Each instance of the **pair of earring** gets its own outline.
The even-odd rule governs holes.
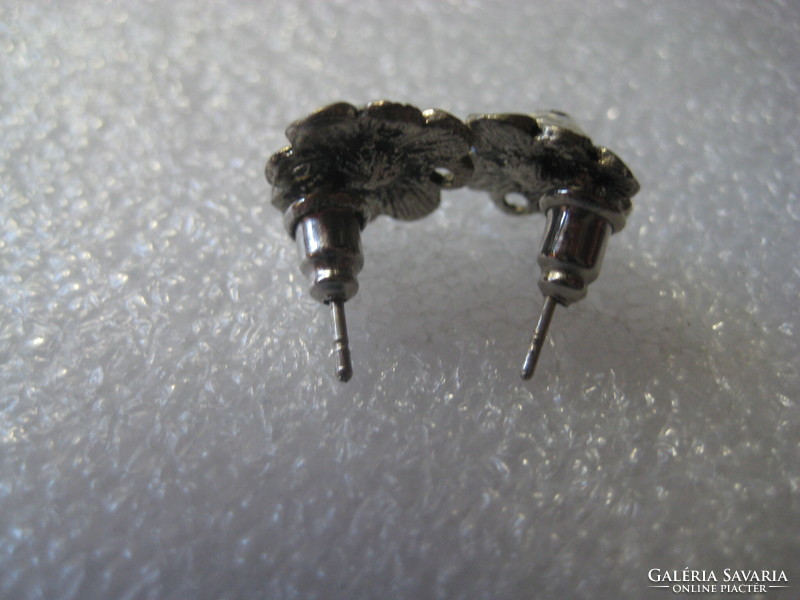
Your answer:
[[[430,214],[439,206],[441,190],[464,186],[487,191],[495,204],[505,212],[516,215],[545,212],[547,223],[538,262],[542,272],[538,283],[545,300],[521,370],[524,380],[532,376],[556,306],[570,304],[585,297],[588,285],[597,278],[609,235],[622,229],[639,185],[625,164],[607,148],[594,145],[566,114],[555,111],[533,114],[475,114],[464,122],[437,108],[423,111],[409,105],[380,101],[359,108],[343,102],[327,106],[289,125],[285,133],[291,144],[270,156],[265,175],[273,187],[272,204],[283,212],[285,227],[298,246],[302,272],[311,279],[310,295],[331,307],[337,377],[347,382],[353,373],[343,304],[358,291],[357,275],[364,264],[359,234],[370,220],[383,214],[402,220],[414,220]],[[514,196],[525,200],[522,204],[511,201]]]

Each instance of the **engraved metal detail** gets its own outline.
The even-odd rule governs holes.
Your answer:
[[[630,198],[638,192],[639,184],[625,164],[609,149],[595,145],[567,114],[557,111],[528,114],[495,114],[473,115],[468,118],[467,124],[473,135],[473,156],[475,171],[468,187],[488,191],[493,201],[505,212],[512,214],[526,214],[543,210],[540,204],[542,197],[561,192],[593,204],[599,209],[609,213],[617,213],[624,224],[624,218],[631,210]],[[521,196],[527,201],[521,204],[512,201],[513,194]]]
[[[273,186],[272,204],[284,212],[300,199],[312,194],[319,198],[331,194],[347,194],[366,203],[363,213],[368,219],[384,214],[403,220],[412,220],[424,217],[436,209],[440,202],[440,190],[464,186],[472,173],[469,130],[458,118],[438,109],[422,111],[413,106],[380,100],[359,108],[347,103],[338,103],[325,107],[290,125],[285,132],[291,145],[279,150],[270,158],[266,168],[267,179]]]

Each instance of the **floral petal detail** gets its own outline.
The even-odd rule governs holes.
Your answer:
[[[414,219],[428,214],[438,206],[440,189],[463,186],[472,174],[471,133],[462,122],[442,110],[429,110],[424,113],[412,105],[385,101],[372,102],[360,110],[346,103],[330,105],[291,125],[286,132],[293,145],[278,152],[268,163],[267,177],[276,188],[272,203],[284,210],[305,195],[319,191],[356,195],[369,205],[371,215],[388,214],[401,219]]]
[[[631,197],[637,194],[641,187],[630,170],[618,156],[606,147],[598,147],[599,155],[598,165],[619,183],[619,191]]]
[[[622,161],[606,148],[596,147],[581,129],[564,113],[556,110],[530,115],[482,115],[470,117],[466,123],[473,132],[473,156],[475,163],[475,173],[469,185],[473,188],[487,190],[502,210],[517,214],[536,211],[539,198],[556,190],[567,190],[582,194],[605,209],[625,214],[630,210],[630,199],[639,189],[638,183]],[[520,209],[507,203],[508,193],[520,193],[528,199],[528,206]]]
[[[475,173],[469,184],[470,188],[488,190],[503,211],[519,214],[518,210],[511,208],[505,199],[508,194],[521,194],[528,198],[529,208],[526,212],[535,212],[538,208],[537,199],[547,191],[538,175],[538,162],[541,152],[536,143],[536,137],[542,132],[535,119],[526,115],[503,115],[492,115],[473,116],[468,119],[468,125],[473,132],[473,158],[475,162]]]
[[[402,141],[402,150],[419,178],[431,181],[438,186],[447,189],[460,187],[466,184],[472,173],[472,161],[469,155],[471,143],[471,134],[463,123],[448,113],[437,109],[430,109],[423,113],[426,122],[424,127],[411,136],[406,136]]]
[[[538,142],[542,144],[557,144],[588,148],[594,148],[590,139],[568,114],[560,111],[551,110],[534,113],[529,116],[534,119],[541,131],[536,137]]]
[[[498,114],[494,115],[471,115],[467,120],[467,125],[473,133],[475,146],[486,152],[496,152],[502,154],[506,152],[518,153],[527,147],[534,148],[534,139],[542,132],[535,119],[527,115],[511,114]]]
[[[273,154],[268,161],[266,166],[265,173],[267,181],[273,185],[279,185],[282,174],[286,172],[292,157],[293,149],[290,145],[282,148]]]
[[[309,144],[311,140],[320,135],[329,135],[326,130],[331,127],[346,124],[352,121],[358,116],[359,112],[357,108],[349,103],[339,102],[321,108],[302,119],[293,122],[286,128],[286,135],[293,147],[299,147]]]
[[[394,185],[391,190],[387,189],[382,190],[375,198],[374,214],[384,214],[400,220],[409,221],[418,219],[426,216],[433,212],[440,204],[440,191],[433,183],[424,184],[412,181],[408,181],[401,184]]]
[[[420,127],[424,126],[425,121],[420,110],[412,105],[397,103],[384,100],[369,103],[363,110],[364,117],[379,120],[388,123],[395,123]]]

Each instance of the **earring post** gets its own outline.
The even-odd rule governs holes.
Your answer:
[[[522,379],[527,380],[531,379],[533,375],[551,323],[557,303],[556,299],[552,295],[545,296],[541,312],[536,326],[533,332],[529,346],[521,372]]]

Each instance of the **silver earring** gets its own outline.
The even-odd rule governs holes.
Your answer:
[[[543,307],[531,339],[521,373],[524,380],[532,377],[555,309],[558,304],[567,306],[585,297],[588,285],[598,277],[608,237],[623,228],[631,208],[631,199],[639,190],[639,184],[622,161],[607,148],[595,145],[564,112],[552,111],[530,115],[510,114],[473,115],[466,122],[473,135],[473,155],[475,171],[469,187],[488,191],[492,199],[504,212],[520,215],[541,211],[546,214],[547,224],[538,260],[541,270],[538,285],[544,297]],[[512,194],[524,198],[524,204],[516,204],[511,201]]]
[[[434,211],[440,202],[440,190],[464,186],[472,172],[469,131],[461,121],[446,112],[435,109],[423,111],[409,105],[380,101],[358,108],[346,103],[333,104],[289,125],[286,135],[291,144],[272,155],[266,167],[266,178],[273,186],[272,204],[284,213],[284,223],[290,236],[296,240],[303,273],[311,279],[310,294],[319,301],[329,305],[332,311],[337,376],[342,381],[349,381],[352,371],[344,305],[358,290],[357,275],[364,264],[359,233],[371,219],[383,214],[403,220],[419,219]]]

